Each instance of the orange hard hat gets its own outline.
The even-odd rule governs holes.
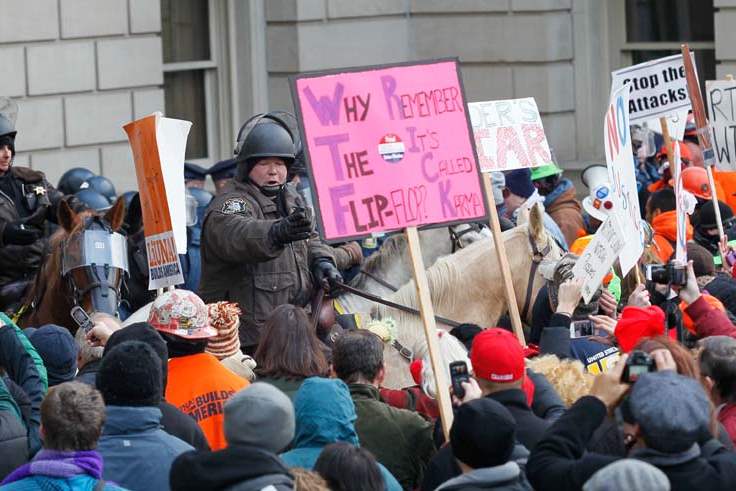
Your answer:
[[[697,335],[693,320],[685,311],[687,305],[683,300],[680,304],[680,308],[682,313],[683,326],[689,330],[692,334]],[[725,313],[725,308],[721,301],[711,295],[704,293],[702,296],[707,303],[711,306]]]
[[[683,188],[699,198],[704,199],[711,199],[711,190],[706,169],[701,167],[689,167],[682,170],[682,180]]]
[[[674,153],[674,143],[677,142],[679,146],[680,152],[680,157],[682,161],[685,161],[685,163],[690,163],[692,160],[692,154],[688,146],[684,142],[680,141],[673,140],[671,143],[673,151]],[[662,145],[657,153],[655,157],[658,161],[661,160],[667,159],[667,152],[665,146],[666,145]]]

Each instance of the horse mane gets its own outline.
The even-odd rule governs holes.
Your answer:
[[[63,241],[84,227],[84,219],[95,214],[90,210],[84,210],[77,215],[78,219],[74,227],[71,232],[67,232],[64,228],[60,226],[52,234],[49,238],[44,259],[24,299],[23,304],[28,305],[32,302],[38,304],[45,295],[47,290],[53,291],[59,287],[59,283],[62,279],[61,272],[61,254]]]
[[[386,239],[381,246],[378,251],[366,258],[361,267],[362,271],[372,274],[385,270],[387,264],[395,255],[403,253],[407,247],[407,242],[404,234],[395,234]],[[365,284],[368,280],[368,276],[364,274],[357,274],[353,279],[349,285],[355,288],[364,288]]]

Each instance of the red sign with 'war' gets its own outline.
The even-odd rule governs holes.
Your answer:
[[[321,228],[325,240],[338,241],[406,227],[480,220],[486,218],[485,202],[463,90],[456,60],[443,60],[431,62],[363,68],[345,71],[302,74],[291,79],[292,93],[301,127],[304,145],[315,188]]]

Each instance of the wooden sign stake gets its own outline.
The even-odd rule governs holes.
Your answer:
[[[425,332],[430,359],[435,378],[437,390],[437,398],[443,431],[446,441],[449,441],[449,434],[453,419],[453,414],[449,391],[450,383],[447,379],[443,365],[444,363],[439,350],[438,339],[433,307],[420,246],[418,231],[416,227],[409,227],[405,230],[409,249],[420,312]]]
[[[712,167],[715,163],[715,159],[710,139],[702,96],[692,60],[690,54],[689,45],[686,43],[681,45],[681,49],[688,89],[697,130],[699,145],[704,155],[704,165],[707,172],[708,179],[711,192],[711,196],[714,206],[714,210],[720,238],[725,235],[723,227],[713,174]],[[723,262],[726,259],[721,256]]]
[[[495,248],[498,263],[500,267],[502,275],[509,314],[514,332],[522,346],[526,346],[522,323],[514,290],[512,277],[506,254],[505,246],[495,203],[493,199],[492,185],[490,173],[484,171],[483,176],[483,183],[487,202],[486,205],[490,213],[490,222]]]

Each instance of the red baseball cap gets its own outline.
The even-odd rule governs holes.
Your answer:
[[[470,357],[475,376],[482,379],[498,383],[509,383],[517,381],[523,377],[525,368],[523,348],[514,334],[502,328],[489,328],[480,333],[474,338],[471,350]]]
[[[628,306],[623,309],[621,317],[618,321],[615,328],[614,333],[622,352],[627,353],[631,351],[636,345],[640,339],[647,337],[653,337],[664,334],[665,330],[665,315],[661,308],[654,306],[646,307]]]

